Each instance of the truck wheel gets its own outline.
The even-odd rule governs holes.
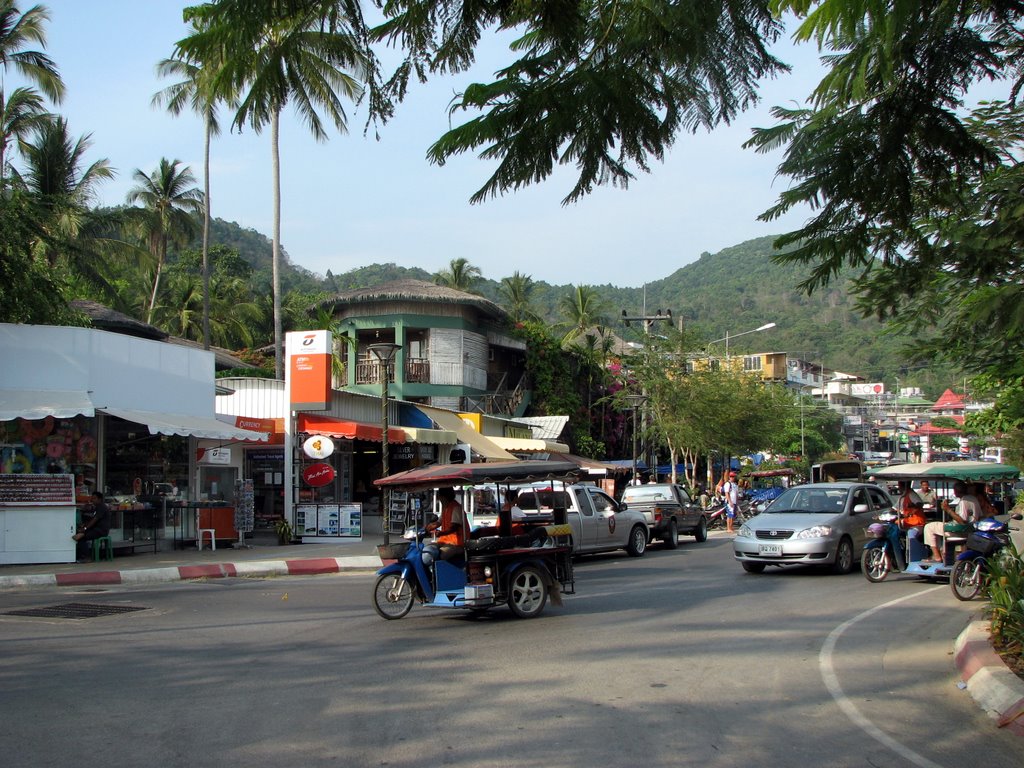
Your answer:
[[[510,581],[508,604],[512,612],[519,618],[533,618],[539,615],[545,607],[548,595],[548,587],[543,575],[539,569],[533,566],[524,566],[513,575]]]
[[[702,543],[706,541],[708,536],[708,525],[705,517],[701,516],[700,520],[696,529],[694,532],[695,541],[698,543]]]
[[[668,549],[676,549],[678,546],[678,527],[674,518],[669,521],[668,531],[664,537],[663,541]]]
[[[630,556],[637,557],[641,556],[646,552],[648,538],[646,526],[638,525],[631,530],[626,547],[626,551]]]

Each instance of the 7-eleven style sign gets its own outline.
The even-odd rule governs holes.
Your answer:
[[[327,410],[331,401],[331,382],[332,334],[325,330],[292,332],[286,333],[286,346],[288,361],[287,373],[290,385],[290,410]]]

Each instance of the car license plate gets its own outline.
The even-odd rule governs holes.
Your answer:
[[[782,544],[759,544],[758,551],[759,555],[766,556],[778,556],[782,555]]]

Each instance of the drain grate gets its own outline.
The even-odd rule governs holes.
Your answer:
[[[7,611],[2,615],[52,618],[84,619],[128,613],[147,609],[145,607],[80,603],[67,603],[58,605],[45,607]]]

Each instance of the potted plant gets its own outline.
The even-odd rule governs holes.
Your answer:
[[[294,533],[292,525],[286,518],[282,517],[275,521],[275,529],[278,537],[279,545],[285,545],[291,543]]]

